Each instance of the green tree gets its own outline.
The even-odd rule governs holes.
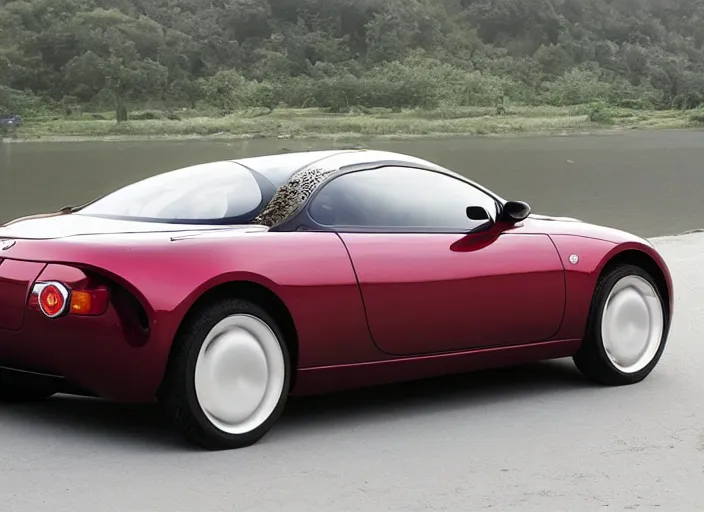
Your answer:
[[[341,111],[353,106],[424,107],[435,105],[495,104],[497,96],[528,103],[547,102],[563,104],[596,99],[615,104],[645,103],[664,108],[693,108],[704,103],[704,4],[699,0],[15,0],[0,0],[0,83],[12,96],[30,94],[32,102],[13,102],[14,108],[37,109],[38,102],[59,109],[65,96],[74,96],[81,105],[99,104],[106,96],[113,97],[118,118],[124,120],[128,109],[149,105],[196,107],[201,101],[223,110],[254,106],[322,106]]]

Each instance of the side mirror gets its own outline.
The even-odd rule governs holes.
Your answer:
[[[466,210],[466,215],[470,220],[481,221],[485,221],[490,220],[490,216],[486,209],[480,206],[469,206]]]
[[[520,201],[508,201],[503,205],[503,209],[501,215],[501,220],[514,223],[519,222],[527,218],[531,212],[531,208],[527,203]]]
[[[494,221],[488,212],[484,207],[478,206],[471,206],[466,208],[466,213],[467,217],[471,220],[480,222],[480,224],[472,229],[472,232],[478,232],[483,231],[490,228],[494,225]]]

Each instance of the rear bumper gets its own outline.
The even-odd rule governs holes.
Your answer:
[[[115,311],[110,309],[104,316],[91,318],[81,317],[66,317],[54,320],[42,317],[41,313],[28,310],[22,328],[17,331],[0,330],[0,368],[46,374],[60,378],[69,392],[75,388],[103,398],[123,402],[147,402],[154,398],[163,376],[167,357],[154,341],[153,332],[149,342],[141,346],[133,346],[124,332],[121,320]]]
[[[0,296],[0,306],[13,313],[0,318],[0,371],[12,371],[33,378],[21,372],[39,373],[58,380],[66,391],[79,390],[107,399],[123,402],[147,402],[153,399],[161,383],[167,362],[171,337],[152,314],[142,323],[137,322],[133,307],[124,300],[125,294],[118,289],[113,290],[112,301],[106,312],[99,316],[85,316],[71,315],[50,319],[37,310],[26,308],[29,290],[36,279],[54,278],[73,285],[86,277],[79,269],[56,265],[48,265],[38,274],[33,271],[31,278],[24,282],[26,293],[17,293],[17,288],[1,287],[6,293]],[[22,268],[32,269],[37,263],[15,261],[13,272]],[[6,260],[0,267],[7,275],[9,267]],[[5,282],[12,281],[11,276],[5,275]],[[18,314],[19,307],[24,311]]]
[[[50,389],[57,393],[64,393],[95,397],[96,395],[92,392],[74,385],[61,376],[18,369],[0,366],[0,385],[7,383],[19,386],[34,387],[38,387],[42,389]]]
[[[100,397],[121,402],[145,402],[153,399],[160,384],[167,358],[150,341],[142,346],[131,346],[122,330],[120,319],[113,310],[109,310],[104,316],[92,318],[67,317],[53,320],[41,317],[41,313],[28,311],[22,328],[17,331],[0,330],[0,366],[6,369],[40,373],[60,379],[69,392],[75,388]]]

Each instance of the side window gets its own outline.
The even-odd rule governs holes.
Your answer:
[[[469,184],[437,172],[411,168],[387,167],[380,169],[353,172],[334,179],[324,186],[310,204],[309,212],[313,220],[323,225],[341,227],[387,229],[403,231],[421,230],[455,232],[465,232],[477,226],[481,223],[470,220],[465,213],[468,206],[483,206],[493,217],[496,213],[496,206],[493,198]]]

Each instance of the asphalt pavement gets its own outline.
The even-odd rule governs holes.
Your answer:
[[[704,510],[704,465],[704,271],[704,233],[653,239],[672,268],[676,295],[675,318],[666,352],[656,370],[642,384],[609,389],[587,384],[569,360],[548,363],[291,402],[281,422],[257,446],[229,452],[203,452],[185,445],[152,406],[121,406],[97,400],[59,396],[44,403],[0,407],[0,512],[200,512],[479,511],[689,511]]]

